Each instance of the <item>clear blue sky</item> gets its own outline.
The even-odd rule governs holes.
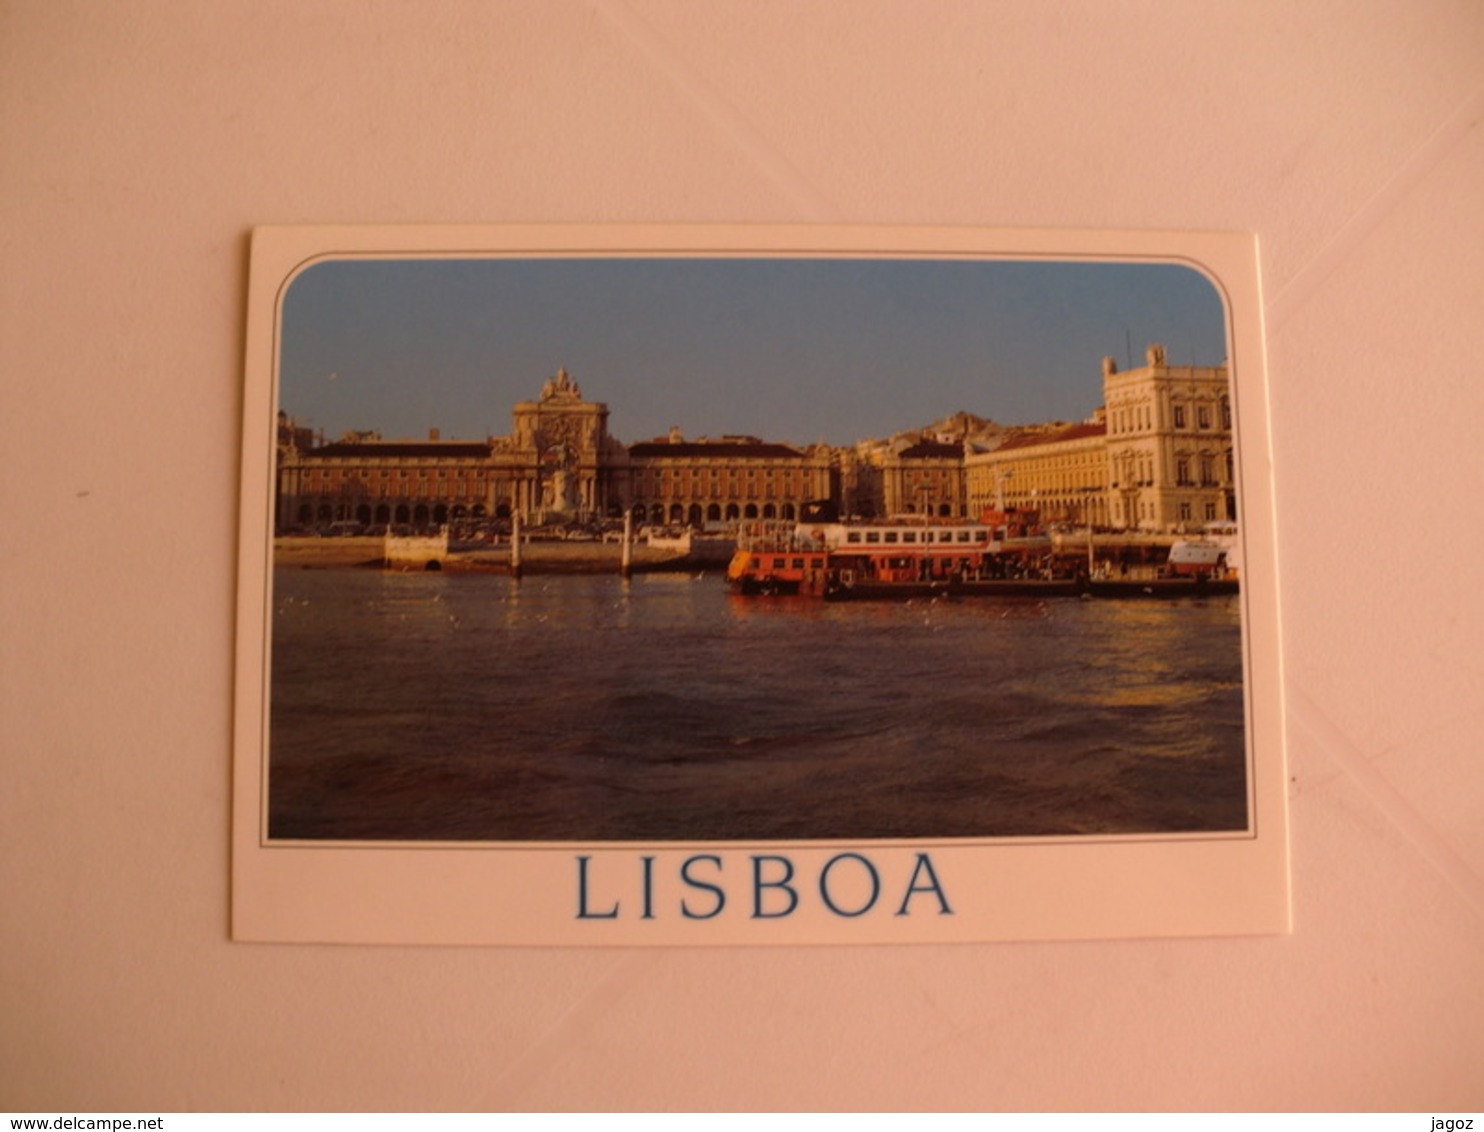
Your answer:
[[[508,434],[514,402],[535,399],[548,376],[564,365],[588,399],[608,403],[610,433],[630,444],[680,426],[687,438],[735,433],[801,445],[820,440],[841,444],[922,426],[961,409],[1007,424],[1084,419],[1101,401],[1100,358],[1112,354],[1124,368],[1128,341],[1137,365],[1148,342],[1163,342],[1172,364],[1215,365],[1227,358],[1223,307],[1214,287],[1194,269],[1171,264],[710,258],[704,259],[507,259],[343,260],[315,263],[293,281],[284,299],[280,407],[333,439],[348,429],[376,429],[386,438],[421,438],[434,426],[446,440]]]

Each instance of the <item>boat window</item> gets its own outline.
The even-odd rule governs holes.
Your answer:
[[[880,532],[871,531],[866,533],[866,543],[876,543],[880,542]]]
[[[890,531],[885,533],[885,543],[896,543],[898,540],[898,532],[894,531]]]
[[[958,541],[962,543],[969,542],[971,538],[971,533],[966,530],[959,532]]]
[[[785,562],[786,560],[782,558],[773,558],[773,569],[780,569],[784,568]]]
[[[916,543],[916,532],[909,531],[903,533],[903,543]]]
[[[852,531],[847,533],[847,542],[852,543],[861,543],[861,532],[856,531]]]
[[[800,558],[793,559],[791,564],[793,569],[802,569],[804,566],[804,560]]]

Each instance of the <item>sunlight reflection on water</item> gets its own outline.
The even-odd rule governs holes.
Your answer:
[[[713,575],[534,577],[281,569],[275,572],[270,778],[270,835],[293,838],[655,840],[947,837],[1242,829],[1247,821],[1239,599],[1226,597],[1165,602],[1006,598],[870,603],[736,597]]]

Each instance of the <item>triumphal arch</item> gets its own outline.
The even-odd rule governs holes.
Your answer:
[[[513,408],[513,428],[507,452],[514,507],[537,522],[571,521],[606,515],[620,506],[614,482],[618,467],[626,463],[625,450],[607,432],[608,405],[584,400],[578,383],[563,368],[545,382],[538,400],[518,402]]]

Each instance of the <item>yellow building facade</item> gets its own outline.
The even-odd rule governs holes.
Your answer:
[[[1116,528],[1149,531],[1195,530],[1207,522],[1236,520],[1236,489],[1229,372],[1227,367],[1168,366],[1163,346],[1149,346],[1144,367],[1120,373],[1111,357],[1103,359],[1103,384],[1107,426],[1108,500],[1109,523]]]
[[[866,519],[911,514],[925,514],[942,517],[964,517],[967,505],[963,443],[925,440],[893,443],[865,442],[853,448],[836,449],[834,458],[837,469],[838,494],[834,496],[842,514]]]
[[[1076,425],[1044,433],[1014,436],[994,450],[965,456],[965,478],[970,512],[977,516],[988,510],[1036,511],[1042,522],[1065,522],[1080,525],[1109,526],[1106,427],[1099,422]]]
[[[965,471],[970,509],[975,513],[991,508],[1037,511],[1043,522],[1065,522],[1119,530],[1166,533],[1196,530],[1208,522],[1236,520],[1236,494],[1229,372],[1227,367],[1169,366],[1163,345],[1149,346],[1145,366],[1120,373],[1112,357],[1102,360],[1103,406],[1091,421],[1058,430],[1014,437],[994,450],[965,457]]]

